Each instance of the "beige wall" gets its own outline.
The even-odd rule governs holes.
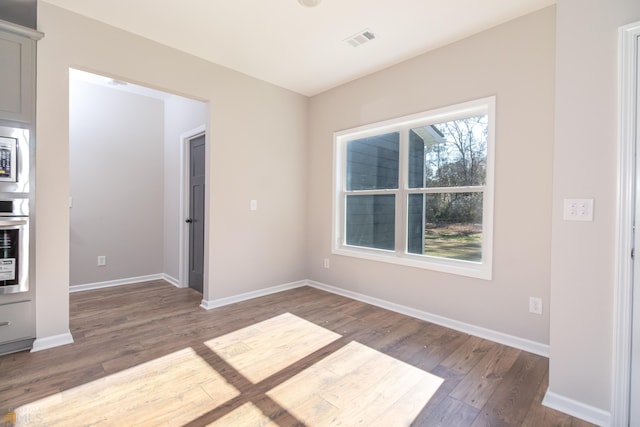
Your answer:
[[[211,102],[209,167],[211,191],[208,299],[220,298],[308,277],[325,283],[544,344],[551,343],[550,392],[607,411],[611,392],[612,305],[613,292],[616,195],[616,77],[617,27],[640,19],[640,3],[635,0],[559,0],[556,8],[546,9],[308,99],[41,3],[39,7],[40,29],[47,34],[38,47],[37,260],[38,338],[68,331],[68,101],[67,72],[69,65],[100,72]],[[484,281],[339,256],[330,256],[332,151],[333,131],[490,95],[497,95],[497,109],[494,280]],[[567,197],[594,197],[596,218],[589,224],[562,221],[562,200]],[[544,314],[538,317],[527,312],[528,296],[543,297]],[[258,212],[248,210],[249,199],[258,199]],[[331,270],[321,268],[324,257],[331,257]]]
[[[163,272],[163,186],[164,104],[161,100],[76,80],[70,80],[70,128],[69,147],[70,169],[70,194],[73,199],[73,206],[70,210],[70,286],[81,285],[158,274]],[[106,266],[97,266],[98,255],[106,256]]]
[[[319,95],[312,98],[310,110],[309,201],[309,273],[314,280],[456,320],[544,344],[549,342],[549,268],[553,131],[554,9],[548,8]],[[496,95],[496,170],[493,280],[487,281],[337,255],[331,256],[332,162],[332,133],[343,129],[492,95]],[[530,314],[527,309],[529,296],[543,297],[545,308],[542,316]],[[323,257],[331,258],[331,269],[323,269]]]
[[[556,116],[554,162],[551,291],[552,304],[551,331],[550,392],[608,411],[611,397],[613,305],[615,265],[617,150],[617,57],[618,27],[640,20],[640,3],[636,0],[559,0],[557,8]],[[563,198],[591,198],[595,200],[594,221],[586,223],[562,221]]]
[[[179,283],[179,274],[181,230],[187,225],[180,221],[181,196],[182,146],[181,135],[207,123],[208,108],[206,103],[168,94],[164,99],[156,98],[71,79],[70,84],[70,193],[74,202],[70,215],[70,285],[73,286],[162,274],[175,283]],[[107,266],[96,266],[97,255],[107,256]],[[127,245],[122,245],[124,235]]]
[[[36,237],[37,335],[40,339],[68,333],[69,239],[69,127],[68,67],[87,70],[210,102],[208,167],[209,201],[208,221],[209,245],[206,249],[209,267],[204,298],[215,299],[305,278],[305,181],[307,98],[79,16],[40,1],[39,6],[39,28],[46,36],[38,45],[37,167],[36,190],[37,214]],[[259,211],[249,212],[250,199],[259,200]]]

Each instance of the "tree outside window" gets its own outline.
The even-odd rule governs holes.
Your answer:
[[[493,122],[494,98],[487,98],[443,109],[341,132],[336,135],[336,208],[334,226],[334,253],[369,258],[485,278],[491,278],[493,187]]]

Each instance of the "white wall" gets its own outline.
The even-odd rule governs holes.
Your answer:
[[[207,242],[205,256],[209,267],[205,274],[205,298],[212,300],[305,278],[306,186],[305,172],[306,148],[307,98],[136,36],[41,2],[38,6],[39,28],[46,36],[38,45],[37,164],[36,191],[37,213],[36,236],[37,336],[39,340],[68,334],[69,291],[69,100],[68,69],[72,67],[140,84],[211,103],[207,123],[210,130],[207,156],[208,180]],[[250,199],[259,200],[259,211],[249,212]]]
[[[551,176],[553,137],[554,8],[548,8],[345,85],[312,98],[310,110],[309,199],[309,253],[309,272],[312,279],[331,285],[545,345],[549,338],[549,269],[551,198]],[[331,255],[332,163],[332,133],[343,129],[492,95],[496,95],[496,170],[493,280],[488,281],[342,256]],[[542,316],[528,313],[528,296],[541,297],[546,307]],[[323,269],[323,257],[331,257],[331,269]]]
[[[206,124],[208,111],[206,103],[172,95],[165,101],[164,158],[164,237],[165,241],[164,248],[163,273],[170,277],[175,283],[180,283],[179,268],[180,255],[179,251],[180,229],[186,226],[180,220],[180,207],[182,203],[180,188],[181,183],[180,179],[182,147],[181,137],[184,133]]]
[[[69,119],[70,194],[73,199],[73,206],[70,211],[70,285],[81,285],[162,273],[163,219],[163,175],[164,106],[161,100],[125,92],[72,79],[70,83]],[[106,256],[107,265],[97,267],[98,255]]]
[[[617,57],[618,27],[640,20],[640,3],[636,0],[559,0],[557,6],[557,41],[553,207],[553,234],[551,280],[551,336],[550,391],[555,394],[609,412],[611,393],[613,315],[612,311],[615,268],[617,149]],[[591,198],[595,200],[594,221],[583,223],[562,221],[563,198]]]

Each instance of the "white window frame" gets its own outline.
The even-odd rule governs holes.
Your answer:
[[[334,133],[332,247],[332,254],[341,255],[414,267],[487,280],[492,279],[494,188],[495,128],[495,96],[492,96],[381,122],[366,125]],[[383,194],[396,195],[395,251],[347,245],[345,241],[346,205],[346,194],[353,194],[353,191],[346,192],[346,147],[347,141],[400,131],[399,167],[400,173],[398,189],[357,191],[357,194]],[[446,188],[412,189],[408,188],[407,158],[408,132],[412,128],[445,122],[487,113],[488,124],[486,170],[486,182],[485,186],[464,188],[458,187]],[[422,194],[458,191],[470,192],[479,191],[483,192],[483,217],[482,260],[478,262],[442,258],[426,255],[411,254],[406,251],[407,243],[406,228],[407,216],[406,207],[409,194]]]

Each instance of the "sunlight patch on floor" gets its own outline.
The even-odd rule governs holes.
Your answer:
[[[187,348],[123,371],[48,397],[16,409],[16,425],[44,426],[55,425],[154,425],[181,426],[236,397],[240,393],[233,387],[191,348]]]
[[[289,313],[286,313],[205,342],[208,347],[251,382],[256,384],[320,349],[342,336]]]
[[[443,379],[356,342],[350,342],[343,347],[301,372],[270,390],[266,395],[297,420],[308,426],[353,425],[409,426],[441,384]],[[280,371],[305,356],[341,336],[296,316],[287,313],[207,342],[208,346],[245,377],[256,383]],[[232,425],[277,425],[279,413],[273,414],[276,424],[269,414],[249,402],[231,412],[211,425],[217,426]]]
[[[347,425],[386,426],[409,426],[442,383],[443,379],[414,367],[356,342],[351,342],[344,347],[302,372],[271,390],[267,395],[307,426]]]
[[[250,402],[248,402],[228,414],[209,424],[207,424],[207,427],[219,427],[242,426],[276,427],[280,425],[266,417],[260,409]]]
[[[115,426],[128,425],[177,427],[193,422],[215,426],[277,426],[279,422],[298,422],[310,427],[317,426],[349,425],[409,426],[444,380],[354,341],[348,343],[300,372],[293,372],[279,383],[272,379],[274,386],[264,394],[254,392],[253,386],[341,338],[338,334],[289,313],[286,313],[217,338],[206,341],[205,345],[221,359],[213,361],[206,355],[204,360],[193,348],[187,348],[23,406],[10,414],[16,425],[43,426]],[[216,420],[211,419],[212,412],[226,404],[229,411]],[[210,363],[219,368],[220,373],[213,369]]]

